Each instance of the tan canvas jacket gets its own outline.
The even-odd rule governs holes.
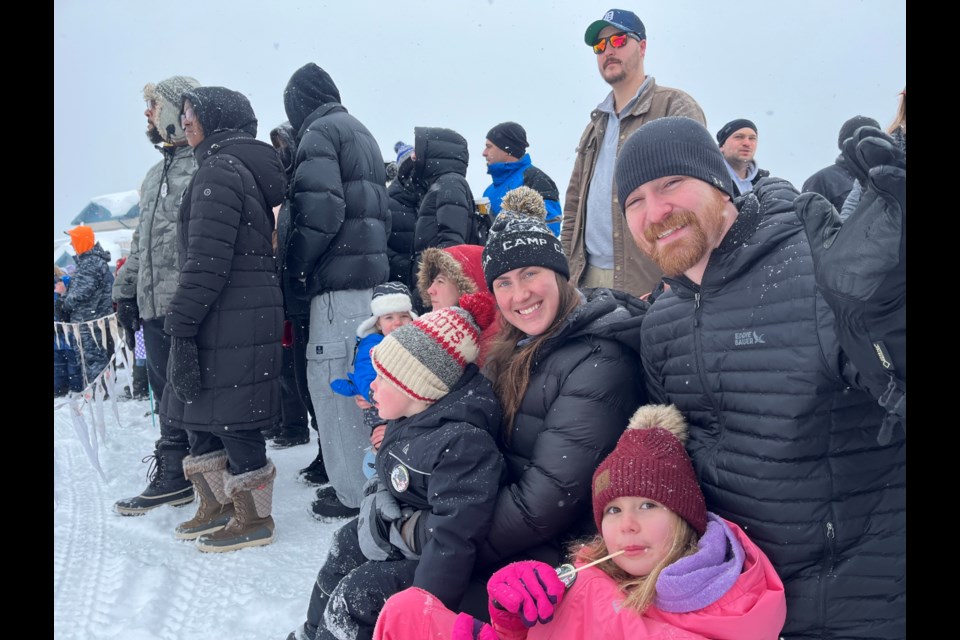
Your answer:
[[[579,283],[586,266],[585,234],[587,194],[595,166],[597,155],[607,124],[608,114],[595,109],[578,145],[576,159],[564,202],[561,241],[569,261],[572,282]],[[658,267],[637,248],[626,224],[616,196],[617,187],[613,184],[614,199],[609,214],[613,217],[614,264],[614,288],[639,297],[650,292],[663,275]],[[621,118],[618,152],[626,139],[644,123],[665,116],[686,116],[706,125],[704,113],[695,100],[683,91],[658,85],[651,76],[650,84],[628,114]]]

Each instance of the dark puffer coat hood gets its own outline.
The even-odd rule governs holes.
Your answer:
[[[466,177],[469,158],[468,144],[465,138],[455,131],[445,128],[415,127],[415,145],[416,163],[414,173],[415,178],[419,180],[424,187],[428,186],[440,176],[447,173],[455,173]]]
[[[190,100],[205,135],[209,136],[220,131],[227,130],[243,131],[255,137],[257,133],[257,120],[249,100],[241,93],[220,86],[197,87],[183,94],[183,100]],[[183,112],[183,101],[181,106],[181,115]]]
[[[332,103],[341,103],[340,93],[331,76],[324,70],[314,63],[310,62],[295,71],[288,82],[283,95],[285,112],[294,131],[299,131],[306,117],[323,104]]]

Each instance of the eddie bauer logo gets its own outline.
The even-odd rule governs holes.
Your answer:
[[[735,346],[742,346],[756,344],[765,344],[765,340],[763,338],[763,334],[758,334],[754,331],[747,331],[743,332],[735,332]]]

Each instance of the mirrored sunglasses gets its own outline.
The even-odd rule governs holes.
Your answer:
[[[605,38],[600,38],[593,46],[594,53],[599,55],[605,51],[608,43],[615,49],[622,48],[630,37],[637,39],[634,33],[623,32],[613,34]]]

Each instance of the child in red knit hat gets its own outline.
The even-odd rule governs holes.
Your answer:
[[[592,483],[594,515],[600,535],[573,549],[574,563],[557,569],[538,561],[519,561],[495,572],[488,583],[490,626],[465,613],[455,614],[424,590],[408,589],[387,601],[373,636],[380,640],[412,640],[416,638],[449,638],[453,640],[618,639],[668,638],[675,639],[776,639],[787,614],[782,583],[767,558],[736,525],[706,511],[704,499],[684,445],[687,424],[674,406],[650,405],[639,408],[612,453],[597,467]]]

